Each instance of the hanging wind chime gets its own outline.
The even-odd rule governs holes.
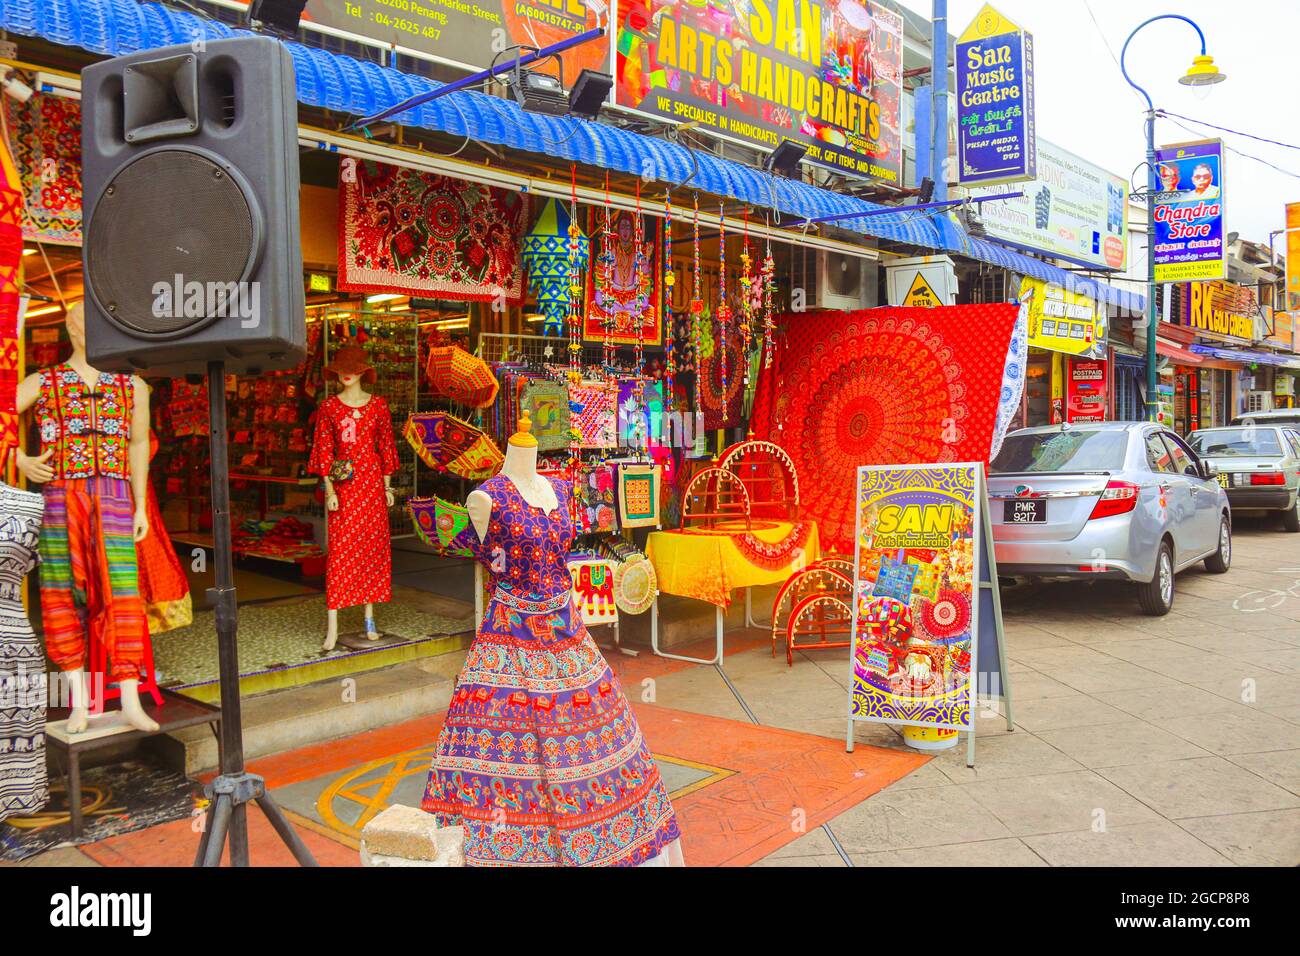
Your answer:
[[[570,298],[568,315],[569,343],[568,347],[569,361],[568,379],[571,385],[579,385],[582,379],[581,368],[581,270],[586,258],[585,254],[579,259],[579,237],[585,241],[578,226],[578,212],[576,188],[576,163],[571,168],[571,198],[569,214],[569,286]],[[579,479],[580,456],[579,447],[580,437],[576,427],[570,430],[570,453],[568,461],[568,476],[572,488],[571,514],[576,518],[580,512],[579,506],[581,493]]]
[[[666,191],[664,202],[663,233],[663,292],[660,312],[665,336],[664,390],[665,408],[671,408],[676,368],[674,350],[674,332],[671,308],[675,277],[672,264],[672,225],[670,193]]]
[[[641,200],[641,184],[638,178],[636,188],[635,201],[633,278],[634,288],[636,292],[633,303],[633,324],[635,328],[634,371],[639,383],[644,383],[644,315],[650,301],[650,292],[652,280],[652,270],[645,254],[644,225]],[[638,384],[638,393],[643,385]]]
[[[719,224],[719,302],[716,316],[719,328],[719,358],[721,394],[725,405],[728,388],[728,328],[731,312],[726,296],[726,249],[725,206],[720,203]]]
[[[748,232],[748,210],[744,215],[743,237],[741,257],[742,270],[740,278],[741,294],[739,324],[743,385],[747,392],[749,385],[749,372],[750,364],[748,359],[751,343],[752,323],[754,312],[752,296],[754,282]]]
[[[692,296],[689,306],[691,331],[696,370],[695,379],[695,409],[702,409],[702,380],[704,372],[705,348],[705,326],[707,322],[701,288],[701,260],[698,195],[694,197],[693,228],[693,279]]]
[[[609,176],[606,172],[605,185],[605,206],[603,217],[601,252],[598,258],[598,267],[596,272],[597,288],[595,303],[603,315],[602,326],[604,335],[602,352],[603,366],[608,374],[614,362],[614,348],[612,339],[614,326],[614,298],[612,294],[615,257],[615,242],[611,208],[609,200]]]

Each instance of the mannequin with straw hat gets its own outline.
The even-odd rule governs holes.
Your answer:
[[[538,441],[531,433],[532,425],[527,409],[518,422],[518,430],[509,438],[503,464],[499,473],[512,481],[525,501],[549,514],[560,506],[553,484],[537,473]],[[481,541],[486,538],[492,507],[491,497],[483,490],[474,490],[467,496],[466,506],[472,523]]]

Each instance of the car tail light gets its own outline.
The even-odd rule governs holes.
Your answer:
[[[1255,473],[1250,475],[1250,485],[1285,485],[1285,477],[1283,473],[1279,472],[1268,472],[1266,473]]]
[[[1109,481],[1089,517],[1090,520],[1123,514],[1133,511],[1137,504],[1139,488],[1136,484],[1124,481]]]

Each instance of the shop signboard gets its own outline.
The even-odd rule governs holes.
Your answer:
[[[959,181],[962,185],[1014,182],[1036,178],[1037,155],[1034,107],[1033,55],[1032,36],[989,6],[985,5],[957,41],[955,63],[957,98]]]
[[[1084,358],[1104,359],[1106,355],[1107,323],[1105,310],[1098,307],[1095,298],[1082,292],[1071,291],[1063,286],[1026,276],[1021,280],[1020,297],[1022,301],[1028,296],[1028,333],[1030,346]]]
[[[1286,232],[1286,308],[1290,311],[1300,311],[1300,203],[1291,203],[1286,206],[1285,220]]]
[[[860,466],[857,477],[851,672],[847,747],[852,750],[854,721],[874,721],[904,725],[907,742],[926,750],[951,745],[958,731],[969,731],[968,763],[973,763],[974,722],[978,696],[1008,699],[1001,633],[1001,617],[982,463]]]
[[[806,160],[852,175],[901,186],[902,169],[901,126],[903,22],[899,14],[870,0],[687,0],[641,0],[617,5],[615,104],[659,118],[694,124],[699,130],[770,150],[789,139],[807,147]]]
[[[1269,310],[1268,314],[1272,331],[1269,337],[1270,343],[1292,351],[1294,347],[1294,323],[1292,313],[1280,310]]]
[[[1226,239],[1223,227],[1224,193],[1224,167],[1221,141],[1216,139],[1169,145],[1156,150],[1158,189],[1154,201],[1154,253],[1155,279],[1157,283],[1225,278]]]
[[[1075,359],[1070,361],[1070,369],[1067,385],[1066,421],[1072,422],[1097,422],[1105,420],[1105,415],[1108,379],[1107,371],[1108,363],[1104,361]]]
[[[979,215],[987,235],[1017,246],[1111,269],[1122,270],[1126,267],[1128,182],[1047,141],[1039,140],[1037,178],[1032,182],[970,190],[974,197],[1022,192],[1021,196],[980,204]]]
[[[571,38],[598,26],[596,12],[581,0],[308,0],[302,16],[303,23],[323,26],[421,53],[469,70],[481,70],[517,55],[516,43],[540,48]],[[565,84],[570,86],[584,67],[608,72],[609,44],[607,38],[598,38],[562,53]],[[538,67],[549,72],[555,71],[543,64]]]
[[[1182,317],[1184,324],[1210,337],[1247,341],[1253,340],[1255,327],[1253,315],[1235,309],[1232,304],[1241,300],[1240,287],[1218,280],[1214,281],[1188,283],[1190,293],[1183,298],[1187,305]]]

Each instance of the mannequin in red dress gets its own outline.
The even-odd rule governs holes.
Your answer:
[[[373,384],[377,376],[361,347],[347,346],[339,350],[332,362],[322,370],[327,381],[336,380],[342,386],[339,392],[324,401],[318,411],[314,445],[309,464],[309,472],[322,476],[328,521],[327,570],[327,635],[322,649],[333,650],[338,637],[338,609],[364,604],[366,638],[378,640],[373,605],[391,600],[391,558],[388,510],[395,503],[390,480],[399,465],[389,409],[384,399],[364,391],[363,386]]]

